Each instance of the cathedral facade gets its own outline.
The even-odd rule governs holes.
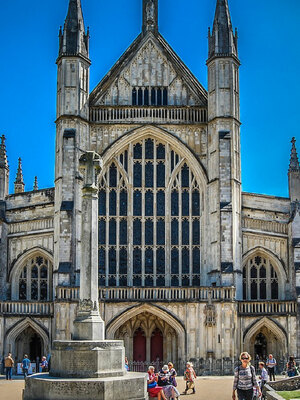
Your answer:
[[[208,38],[208,89],[204,88],[170,47],[158,31],[158,0],[143,0],[143,24],[141,33],[91,93],[89,89],[90,64],[89,53],[89,33],[85,28],[80,0],[70,0],[64,28],[59,35],[59,54],[57,60],[57,98],[55,187],[25,192],[20,159],[14,194],[8,194],[9,170],[4,135],[0,142],[0,354],[11,352],[17,361],[27,352],[32,360],[50,353],[52,340],[69,340],[73,333],[73,322],[78,304],[81,261],[81,232],[83,213],[81,207],[82,173],[78,162],[83,152],[94,151],[101,156],[103,164],[98,177],[98,228],[99,302],[101,314],[106,323],[106,339],[123,339],[132,369],[142,369],[150,362],[163,363],[171,360],[180,371],[187,360],[193,361],[198,373],[231,373],[240,352],[244,350],[261,359],[271,352],[281,364],[290,355],[300,356],[299,315],[297,297],[300,293],[300,167],[293,138],[289,172],[289,198],[241,192],[239,77],[238,39],[232,28],[227,0],[217,0],[214,22]]]

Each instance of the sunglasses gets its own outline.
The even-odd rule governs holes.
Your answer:
[[[249,357],[243,357],[240,359],[245,360],[249,360]]]

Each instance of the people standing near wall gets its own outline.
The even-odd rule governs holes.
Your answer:
[[[246,352],[241,352],[240,357],[241,365],[235,368],[232,399],[235,400],[236,398],[236,392],[237,390],[238,400],[252,400],[254,395],[254,389],[255,387],[259,397],[261,396],[261,391],[256,378],[255,369],[250,363],[252,357]]]
[[[31,361],[28,359],[28,355],[26,354],[25,353],[24,358],[22,362],[22,365],[21,365],[24,377],[25,379],[28,375],[28,371],[31,365]]]
[[[276,359],[272,356],[274,355],[270,354],[267,360],[266,364],[268,368],[268,372],[270,379],[271,382],[272,380],[272,376],[274,381],[275,381],[275,369],[277,364]]]
[[[296,368],[296,364],[295,360],[293,356],[290,356],[289,359],[288,363],[286,364],[286,368],[288,377],[293,377],[295,376],[297,371]]]
[[[14,361],[11,353],[8,353],[8,354],[4,361],[4,365],[6,370],[6,380],[12,380],[12,369],[14,365]]]
[[[125,357],[125,368],[128,372],[129,370],[129,364],[128,359],[129,358]]]
[[[48,372],[48,364],[47,360],[45,356],[43,356],[42,359],[41,366],[42,372]]]
[[[186,365],[186,369],[184,375],[184,379],[186,382],[186,388],[184,392],[185,396],[187,394],[188,390],[192,389],[192,392],[194,395],[195,391],[195,386],[196,374],[193,368],[193,364],[191,362],[187,362]]]

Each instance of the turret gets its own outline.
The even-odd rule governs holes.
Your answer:
[[[80,0],[70,0],[69,7],[63,30],[60,27],[59,36],[59,55],[57,60],[58,70],[57,110],[57,117],[64,115],[79,115],[87,119],[88,113],[87,100],[89,92],[89,69],[90,65],[89,54],[89,30],[85,31],[85,28]]]
[[[20,157],[18,160],[18,167],[16,177],[16,179],[14,183],[14,191],[16,194],[19,193],[23,193],[24,191],[25,185],[23,177],[22,165],[22,161]]]
[[[289,196],[292,202],[300,201],[300,169],[298,157],[295,143],[297,142],[293,136],[291,143],[292,143],[290,162],[288,173],[289,185]]]
[[[237,40],[237,32],[234,36],[227,0],[217,0],[215,15],[212,32],[209,30],[208,40],[209,44],[209,50],[207,63],[208,71],[208,140],[209,146],[208,155],[210,195],[212,199],[219,199],[210,203],[210,225],[215,227],[210,234],[211,263],[210,268],[211,283],[237,286],[237,299],[242,297],[241,289],[242,285],[241,276],[242,251],[241,236],[241,176],[240,151],[239,69],[240,63],[238,59]]]
[[[59,55],[57,61],[58,74],[57,79],[57,101],[55,183],[55,226],[60,227],[55,230],[54,245],[54,286],[61,285],[73,285],[78,281],[81,257],[80,253],[81,201],[81,176],[78,171],[78,160],[89,142],[89,123],[88,119],[89,113],[88,103],[89,87],[89,69],[90,65],[89,54],[89,33],[85,28],[80,0],[70,0],[68,11],[63,30],[59,31]]]
[[[0,201],[5,199],[8,195],[9,191],[9,168],[8,164],[6,148],[5,141],[6,140],[4,135],[1,136],[0,149]]]

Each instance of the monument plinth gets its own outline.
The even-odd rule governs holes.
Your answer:
[[[129,400],[148,400],[146,375],[138,373],[128,373],[125,368],[125,349],[121,340],[105,340],[105,325],[99,313],[98,290],[98,199],[97,176],[102,166],[102,161],[99,155],[94,152],[87,152],[80,159],[80,168],[84,176],[84,184],[82,190],[82,235],[81,239],[82,251],[80,278],[80,299],[74,323],[74,329],[73,340],[65,341],[54,341],[51,356],[51,374],[37,374],[26,378],[23,400],[114,400],[118,399]]]

